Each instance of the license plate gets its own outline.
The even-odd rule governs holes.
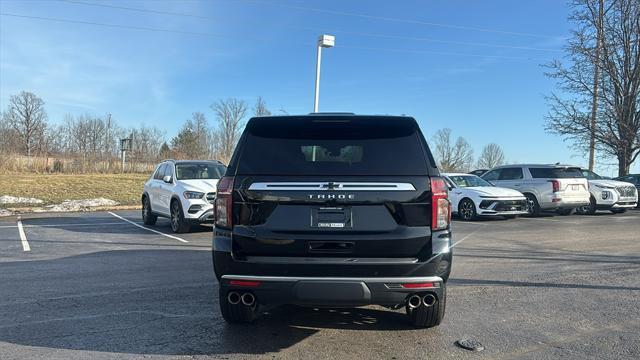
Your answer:
[[[580,185],[571,185],[571,190],[574,191],[579,191],[580,187]]]
[[[352,219],[351,208],[347,207],[320,207],[318,208],[313,208],[311,214],[311,226],[318,228],[335,229],[348,228],[352,227]]]

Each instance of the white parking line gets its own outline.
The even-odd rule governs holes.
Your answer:
[[[461,243],[469,238],[476,233],[480,231],[480,228],[477,229],[466,235],[462,238],[451,245],[450,244],[449,249],[451,249],[455,247],[457,245]],[[428,258],[427,263],[431,261],[441,254],[436,254],[429,259]]]
[[[452,223],[457,224],[474,225],[479,225],[486,226],[487,224],[485,223],[469,221],[467,221],[453,220]]]
[[[21,219],[22,218],[18,217],[17,222],[17,226],[23,249],[26,252],[31,250],[24,231]]]
[[[159,231],[145,227],[118,215],[112,212],[107,212],[110,214],[115,217],[131,224],[142,229],[148,230],[149,231],[169,238],[177,240],[184,243],[188,243],[188,241],[176,236],[171,235],[163,233]]]

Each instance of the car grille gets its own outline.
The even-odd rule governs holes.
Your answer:
[[[215,200],[216,196],[216,193],[212,192],[206,194],[206,200],[211,203],[213,204]]]
[[[483,200],[480,204],[480,208],[485,209],[499,211],[522,211],[526,209],[526,200]]]
[[[618,186],[620,187],[616,187],[616,191],[619,193],[620,197],[635,197],[636,195],[636,188],[633,186]]]

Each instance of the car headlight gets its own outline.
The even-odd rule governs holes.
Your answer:
[[[186,199],[199,199],[203,198],[204,194],[203,192],[185,191],[183,194]]]

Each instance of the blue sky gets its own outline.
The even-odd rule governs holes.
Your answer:
[[[121,126],[153,125],[165,130],[169,140],[193,111],[202,111],[212,123],[214,115],[208,106],[218,98],[239,97],[252,104],[257,96],[263,96],[272,112],[307,113],[312,111],[316,37],[323,32],[336,35],[336,47],[323,52],[320,110],[412,115],[418,119],[427,138],[438,129],[448,127],[471,143],[477,156],[485,144],[495,142],[502,146],[510,162],[568,162],[582,165],[586,162],[582,154],[573,152],[558,136],[546,134],[543,125],[547,108],[543,96],[553,91],[553,82],[544,77],[541,64],[562,56],[561,49],[570,31],[567,4],[559,0],[517,1],[437,1],[433,0],[385,1],[220,0],[216,1],[102,1],[92,2],[113,7],[85,5],[90,0],[48,1],[0,0],[1,13],[183,32],[140,30],[6,16],[0,16],[0,108],[6,108],[8,96],[24,89],[43,97],[51,122],[61,121],[65,113],[111,114]],[[613,174],[615,166],[599,166],[602,174]],[[133,11],[112,6],[148,10]]]

